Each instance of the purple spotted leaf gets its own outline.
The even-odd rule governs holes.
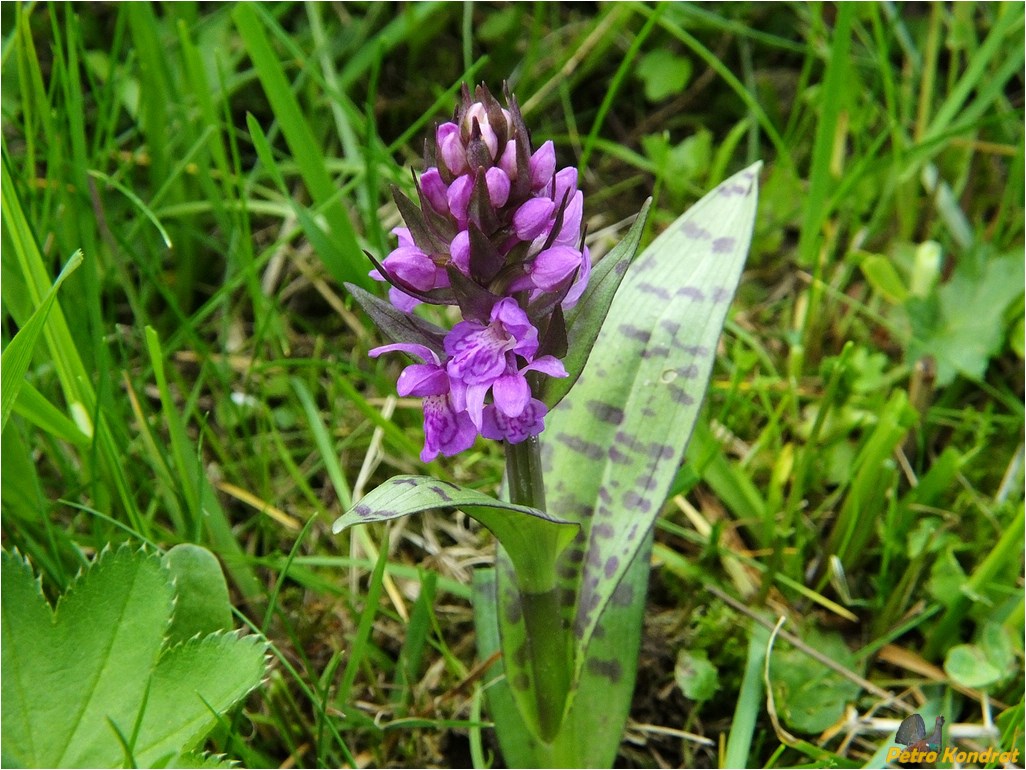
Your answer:
[[[534,685],[532,668],[515,652],[496,661],[485,674],[485,680],[496,682],[488,688],[489,706],[504,759],[508,767],[612,767],[620,744],[622,728],[630,709],[637,670],[634,664],[640,648],[640,629],[645,609],[644,597],[649,576],[650,536],[647,546],[639,552],[603,613],[602,622],[603,633],[594,637],[588,649],[583,671],[576,685],[576,705],[569,708],[555,740],[547,744],[532,733],[521,716],[525,702],[529,707],[533,700],[520,694],[530,693]],[[473,603],[480,658],[487,660],[502,646],[516,650],[525,643],[524,627],[517,612],[519,597],[512,588],[507,561],[499,579],[495,570],[475,570]],[[498,591],[507,592],[502,616],[498,612]]]
[[[565,378],[548,378],[544,383],[539,398],[551,408],[560,402],[570,390],[583,369],[619,286],[637,252],[651,203],[649,198],[639,212],[632,226],[624,238],[593,267],[589,280],[588,287],[575,307],[567,313],[566,322],[568,341],[568,353],[562,360],[569,376]]]
[[[570,522],[533,508],[501,501],[480,492],[426,476],[401,475],[393,477],[366,495],[363,499],[333,523],[332,530],[337,534],[349,526],[390,520],[436,508],[459,508],[491,531],[509,555],[516,572],[520,591],[539,590],[532,582],[552,574],[553,564],[578,531],[579,524]]]
[[[645,549],[692,432],[711,373],[716,345],[750,245],[757,203],[758,163],[722,183],[665,230],[630,266],[612,302],[589,357],[573,389],[550,414],[541,440],[548,512],[582,526],[556,567],[568,598],[566,620],[575,635],[575,675],[564,719],[567,733],[556,741],[592,741],[594,751],[615,756],[619,730],[588,730],[589,716],[577,710],[593,710],[593,704],[574,696],[611,685],[612,666],[603,663],[601,639],[624,630],[614,595],[630,588],[633,602],[641,602],[648,574],[637,558]],[[511,660],[505,637],[515,638],[517,588],[510,583],[500,550],[496,597],[505,661]],[[640,635],[640,619],[631,632]]]

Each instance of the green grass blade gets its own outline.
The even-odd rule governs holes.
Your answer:
[[[39,306],[7,346],[0,357],[0,370],[2,370],[2,382],[0,382],[0,394],[2,394],[2,420],[0,420],[0,432],[4,428],[17,400],[26,373],[30,365],[36,344],[43,330],[61,284],[83,261],[82,251],[77,251],[68,261]]]
[[[323,211],[331,238],[339,243],[339,258],[333,259],[331,254],[320,254],[330,272],[339,284],[348,280],[368,288],[373,282],[367,276],[362,253],[353,227],[336,185],[326,170],[325,159],[318,149],[320,145],[315,136],[275,54],[253,7],[243,2],[234,8],[233,17],[301,175],[316,206]]]

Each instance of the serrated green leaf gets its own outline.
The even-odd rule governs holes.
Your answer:
[[[240,640],[232,634],[211,635],[168,649],[164,641],[172,611],[174,590],[169,573],[158,556],[124,546],[106,550],[75,580],[52,613],[28,564],[16,554],[2,553],[2,635],[2,733],[5,765],[61,767],[106,767],[122,765],[127,752],[139,766],[162,765],[195,744],[215,722],[215,717],[259,683],[264,671],[264,642],[252,636]]]
[[[573,538],[578,529],[578,525],[533,508],[501,501],[480,492],[426,476],[397,476],[390,479],[367,495],[355,506],[334,522],[332,529],[337,534],[350,525],[390,520],[436,508],[459,508],[490,530],[511,555],[523,590],[530,592],[546,592],[552,586],[538,586],[535,582],[545,582],[545,576],[553,574],[555,560]]]
[[[182,747],[193,747],[216,724],[217,716],[246,695],[259,684],[264,674],[266,643],[256,636],[239,637],[234,633],[219,633],[189,640],[166,651],[153,672],[150,692],[134,749],[134,757],[142,766],[151,766],[163,758],[178,753]]]
[[[4,558],[3,734],[6,750],[26,766],[73,767],[107,767],[121,761],[121,752],[110,729],[108,720],[130,735],[144,697],[150,672],[156,663],[172,607],[173,589],[157,556],[141,554],[127,547],[104,551],[61,598],[52,618],[44,618],[35,606],[26,614],[8,593],[8,556]],[[8,679],[25,684],[32,683],[29,698],[14,696],[18,711],[11,714],[20,725],[28,727],[28,733],[9,732]],[[22,642],[8,650],[7,633],[15,634]],[[15,581],[25,581],[24,569],[13,572]]]
[[[205,635],[230,629],[232,625],[231,605],[226,581],[219,562],[212,552],[198,545],[185,543],[173,547],[163,556],[163,564],[168,569],[175,584],[177,597],[171,624],[168,630],[168,644],[174,644],[185,641],[197,635]]]
[[[539,397],[550,409],[560,402],[577,380],[592,350],[614,297],[637,251],[651,204],[650,197],[643,205],[629,231],[620,242],[603,257],[593,269],[586,289],[578,303],[567,315],[568,353],[562,360],[568,376],[564,378],[545,378]]]
[[[1020,252],[986,260],[979,269],[970,265],[960,266],[950,281],[939,288],[934,298],[913,302],[911,298],[907,307],[913,329],[913,339],[908,348],[908,359],[915,360],[931,354],[937,362],[937,385],[942,387],[950,383],[958,373],[977,381],[984,376],[989,359],[999,351],[1005,337],[1004,314],[1010,303],[1023,294],[1024,264]]]
[[[82,264],[83,256],[79,249],[70,258],[39,305],[24,325],[10,341],[0,357],[0,427],[1,431],[5,426],[17,400],[37,342],[43,330],[59,289],[64,280]]]

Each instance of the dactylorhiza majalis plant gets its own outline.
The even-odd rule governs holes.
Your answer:
[[[496,566],[474,574],[475,623],[482,660],[502,652],[487,676],[489,709],[508,766],[611,767],[629,709],[636,674],[653,526],[682,459],[711,371],[715,348],[750,243],[757,198],[758,163],[725,181],[669,227],[635,260],[648,203],[622,241],[592,267],[583,229],[584,200],[575,168],[558,169],[552,141],[534,147],[515,98],[505,91],[505,107],[482,85],[473,94],[465,87],[452,120],[438,125],[426,145],[425,170],[416,180],[417,203],[393,189],[405,226],[394,230],[399,245],[370,274],[390,284],[388,303],[353,285],[347,287],[392,343],[370,350],[372,356],[401,351],[414,359],[397,379],[398,394],[423,398],[425,462],[467,450],[479,436],[503,442],[506,455],[506,501],[425,476],[396,476],[374,490],[335,523],[335,532],[353,524],[388,520],[433,508],[459,508],[488,528],[498,539]],[[420,302],[457,306],[462,319],[450,329],[440,328],[411,312]]]

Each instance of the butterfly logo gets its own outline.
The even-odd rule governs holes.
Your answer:
[[[933,732],[927,737],[925,721],[917,712],[903,719],[898,729],[895,738],[896,742],[905,746],[911,751],[929,752],[927,751],[939,752],[942,746],[942,734],[944,717],[937,716]]]

